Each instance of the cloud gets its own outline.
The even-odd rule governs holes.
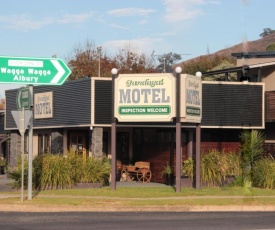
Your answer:
[[[204,0],[163,0],[163,3],[166,8],[166,11],[165,18],[168,22],[172,23],[190,19],[202,14],[203,12],[195,7],[199,5],[210,4],[211,2]],[[214,0],[215,4],[218,2]]]
[[[213,0],[208,3],[213,4],[214,4],[218,5],[222,3],[221,2],[217,0]]]
[[[5,25],[1,27],[12,29],[24,31],[32,30],[36,30],[42,27],[53,23],[55,19],[51,18],[47,18],[39,21],[37,20],[31,20],[29,16],[24,14],[22,15],[14,15],[4,16],[0,16],[0,22],[3,22]]]
[[[57,20],[57,22],[62,23],[68,24],[73,23],[83,23],[87,21],[89,19],[95,15],[95,13],[93,12],[88,12],[90,13],[74,14],[68,14],[63,17],[63,18]]]
[[[149,20],[148,19],[144,19],[140,21],[139,22],[140,25],[147,24],[149,23]]]
[[[151,47],[157,47],[163,44],[164,40],[160,38],[153,38],[145,37],[143,38],[127,40],[118,40],[108,41],[103,44],[104,47],[108,47],[108,51],[114,54],[119,50],[125,48],[125,46],[130,45],[135,47],[141,52],[147,53],[148,52],[152,52],[153,48]]]
[[[50,17],[38,20],[32,18],[28,15],[24,14],[20,15],[14,15],[0,16],[0,23],[3,23],[2,27],[6,28],[11,29],[22,31],[37,30],[43,27],[53,24],[79,24],[83,23],[93,16],[94,15],[93,11],[88,13],[78,14],[69,14],[62,16],[64,17],[58,18]]]
[[[159,36],[163,37],[170,36],[176,36],[176,34],[171,32],[165,32],[161,33],[155,33],[151,35],[155,36]]]
[[[130,28],[124,27],[113,23],[111,24],[110,25],[110,26],[115,28],[120,29],[128,30]]]
[[[125,16],[145,16],[152,13],[156,12],[156,10],[150,9],[134,8],[124,8],[120,9],[117,9],[109,11],[108,10],[108,14],[118,16],[118,17]]]

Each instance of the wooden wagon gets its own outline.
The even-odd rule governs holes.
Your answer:
[[[136,162],[134,166],[125,166],[125,167],[122,173],[125,173],[127,176],[131,181],[136,180],[137,180],[144,183],[149,183],[151,179],[152,175],[150,168],[150,162],[146,162],[141,161],[137,162]]]

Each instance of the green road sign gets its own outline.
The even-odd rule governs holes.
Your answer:
[[[16,101],[17,105],[17,109],[19,110],[23,110],[21,109],[23,108],[27,110],[30,109],[31,103],[31,94],[29,88],[25,88],[18,90]]]
[[[31,85],[61,85],[67,78],[70,75],[71,71],[65,63],[61,59],[51,58],[43,58],[21,57],[10,57],[0,56],[0,83],[28,84]]]

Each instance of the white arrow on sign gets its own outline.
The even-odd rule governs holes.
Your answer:
[[[20,89],[18,92],[17,101],[18,109],[21,109],[22,108],[21,101],[21,95],[22,91]]]
[[[58,72],[57,73],[51,81],[51,83],[58,83],[61,78],[62,78],[65,73],[65,71],[63,67],[61,66],[57,60],[51,60],[52,64],[54,65]]]

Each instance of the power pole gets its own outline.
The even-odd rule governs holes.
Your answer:
[[[100,62],[101,56],[102,48],[100,45],[98,48],[97,46],[98,58],[98,64],[99,62],[98,67],[98,77],[100,77],[100,67],[101,69]]]
[[[159,60],[160,58],[163,59],[163,68],[162,73],[166,73],[166,60],[167,62],[166,54],[161,55],[155,54],[153,53],[156,51],[153,51],[151,55],[151,57],[153,60],[154,61],[155,61],[155,57],[157,57]],[[181,56],[186,55],[192,55],[190,54],[177,54]]]

